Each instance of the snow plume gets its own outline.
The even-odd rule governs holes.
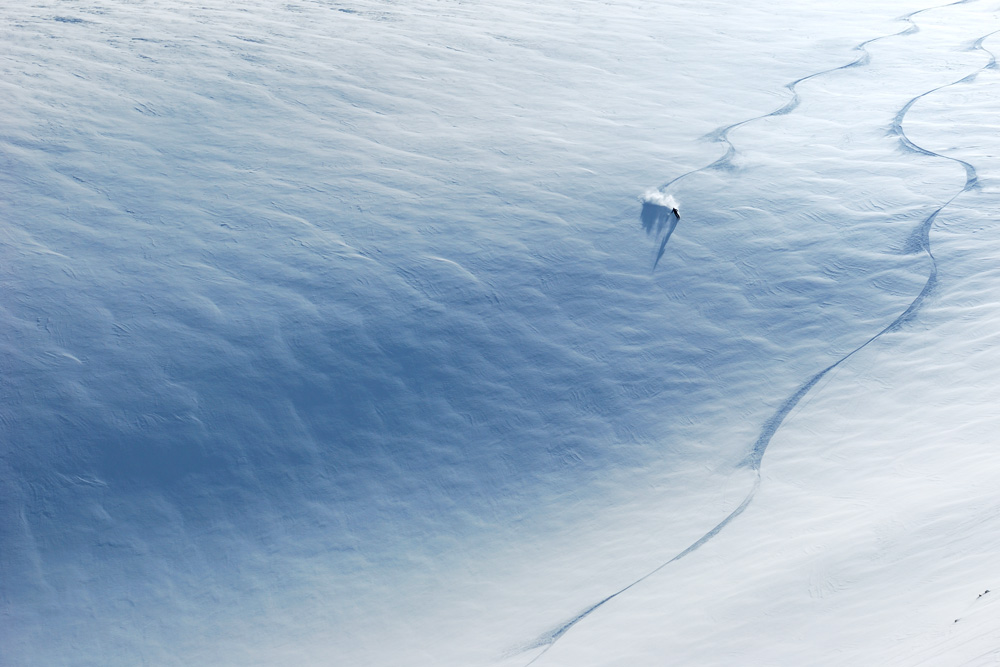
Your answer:
[[[641,197],[641,201],[645,204],[650,204],[663,207],[670,209],[679,209],[679,206],[673,196],[657,190],[649,190]]]

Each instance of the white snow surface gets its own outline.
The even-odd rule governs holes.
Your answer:
[[[984,0],[929,6],[902,0],[801,2],[432,0],[44,0],[0,5],[0,361],[0,665],[349,665],[353,666],[986,665],[1000,662],[1000,344],[1000,70],[1000,9]],[[683,201],[682,220],[662,215]]]

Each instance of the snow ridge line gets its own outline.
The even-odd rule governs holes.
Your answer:
[[[660,186],[659,191],[663,192],[672,185],[692,175],[712,170],[728,170],[733,168],[732,161],[738,151],[729,136],[731,132],[746,125],[766,118],[790,114],[802,102],[796,87],[800,84],[812,79],[839,71],[867,65],[870,61],[871,56],[867,46],[878,41],[894,37],[911,35],[919,32],[919,28],[912,19],[918,14],[937,9],[972,2],[976,0],[958,0],[958,1],[923,9],[901,16],[897,20],[909,23],[908,27],[898,32],[880,36],[864,41],[853,47],[851,51],[861,51],[860,55],[853,61],[847,64],[823,70],[804,76],[789,83],[783,87],[791,93],[791,99],[776,110],[719,128],[705,136],[717,143],[723,143],[727,146],[725,154],[708,165],[688,171]],[[666,245],[676,225],[676,220],[662,241],[653,265],[653,272],[665,253]]]
[[[931,264],[927,281],[922,289],[905,310],[885,327],[839,359],[814,375],[794,392],[765,423],[749,454],[739,465],[754,470],[754,481],[752,487],[739,506],[703,536],[676,555],[626,586],[589,607],[553,630],[544,634],[518,652],[544,647],[542,651],[525,664],[530,667],[545,655],[555,643],[577,624],[606,603],[638,585],[671,564],[695,551],[713,538],[748,508],[760,487],[762,460],[768,446],[787,416],[823,377],[885,334],[896,330],[913,318],[937,283],[938,264],[930,248],[929,232],[939,214],[961,195],[977,187],[978,179],[974,166],[965,161],[928,150],[910,140],[901,126],[906,114],[917,101],[933,93],[955,85],[972,82],[981,72],[998,68],[995,54],[983,47],[983,42],[1000,30],[995,30],[977,39],[970,50],[980,50],[990,56],[989,62],[977,71],[958,80],[924,92],[908,101],[894,117],[892,128],[905,150],[952,161],[963,166],[966,172],[966,182],[962,189],[933,211],[919,226],[907,247],[926,252]],[[775,111],[724,127],[712,134],[728,145],[727,153],[709,165],[687,172],[661,186],[661,191],[685,177],[711,169],[731,167],[731,160],[737,151],[728,136],[729,132],[741,126],[760,119],[790,113],[799,103],[797,84],[818,76],[866,64],[871,60],[866,46],[878,40],[914,34],[920,30],[912,18],[920,13],[951,6],[969,3],[975,0],[960,0],[916,11],[898,18],[911,26],[901,32],[870,39],[853,48],[864,53],[851,63],[805,76],[786,85],[793,95],[790,101]],[[669,232],[661,246],[653,268],[662,256],[669,236]]]

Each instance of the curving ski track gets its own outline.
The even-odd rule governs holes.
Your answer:
[[[741,465],[754,471],[753,485],[739,506],[704,535],[679,553],[629,584],[599,601],[523,648],[521,652],[544,647],[542,651],[525,664],[529,667],[542,658],[554,644],[576,625],[606,603],[633,588],[671,564],[699,549],[743,513],[753,500],[761,484],[761,463],[767,447],[789,414],[822,378],[888,332],[896,330],[915,316],[937,283],[937,262],[931,250],[929,235],[934,222],[940,213],[961,195],[977,187],[978,179],[976,169],[971,163],[935,152],[918,145],[908,137],[903,127],[905,116],[917,101],[946,88],[973,81],[984,71],[998,68],[996,56],[982,45],[986,39],[1000,32],[996,30],[979,37],[969,49],[982,51],[990,57],[989,62],[978,70],[953,82],[936,87],[912,98],[898,111],[890,128],[904,150],[922,155],[944,159],[961,165],[966,172],[966,181],[962,188],[927,216],[915,231],[907,246],[908,252],[925,252],[930,264],[928,277],[923,287],[904,311],[887,325],[849,352],[814,375],[796,389],[764,424],[756,441]],[[960,0],[916,11],[898,18],[911,25],[902,31],[870,39],[852,49],[863,53],[851,63],[810,74],[785,85],[793,97],[779,109],[720,128],[710,136],[715,140],[727,144],[726,154],[710,164],[684,173],[660,187],[661,191],[689,176],[710,170],[731,168],[731,161],[738,151],[728,136],[733,130],[761,119],[788,114],[799,105],[800,99],[796,87],[802,82],[834,72],[868,64],[870,56],[866,45],[888,38],[913,34],[920,31],[912,17],[931,10],[969,3],[975,0]],[[663,239],[653,266],[654,271],[676,226],[676,220]]]
[[[860,43],[851,50],[862,52],[855,60],[847,64],[823,70],[804,76],[785,85],[792,96],[783,106],[771,112],[750,118],[719,128],[707,136],[714,141],[727,145],[725,154],[708,165],[686,172],[659,187],[661,192],[672,185],[690,176],[712,170],[732,169],[732,161],[738,151],[729,137],[731,132],[746,125],[766,118],[790,114],[801,102],[797,89],[799,84],[815,78],[836,72],[866,65],[870,62],[870,54],[867,49],[868,45],[889,38],[914,34],[920,31],[912,19],[915,15],[936,9],[973,2],[975,0],[957,0],[959,1],[918,10],[897,19],[909,23],[908,27],[898,32],[873,38]],[[676,226],[676,220],[662,241],[653,265],[654,272],[664,254],[667,243]],[[977,42],[976,46],[981,49],[981,43],[988,35]],[[900,113],[904,115],[909,106],[902,108]],[[996,61],[992,61],[987,67],[994,67]]]

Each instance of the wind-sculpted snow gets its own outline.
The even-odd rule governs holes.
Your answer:
[[[633,603],[681,568],[700,566],[707,582],[715,569],[699,557],[742,527],[771,488],[763,453],[860,345],[931,303],[929,231],[955,211],[958,166],[980,169],[972,195],[988,195],[992,177],[973,147],[951,161],[952,144],[914,130],[912,118],[945,95],[983,85],[968,78],[984,58],[985,6],[966,2],[886,40],[903,1],[822,7],[815,3],[643,2],[470,4],[456,0],[46,2],[4,5],[0,147],[0,359],[0,663],[16,665],[252,664],[451,665],[520,664],[588,645],[586,627]],[[645,196],[636,227],[636,191],[662,179],[669,185]],[[696,609],[704,591],[654,607]],[[499,655],[536,637],[532,654]],[[984,101],[961,127],[982,127]]]
[[[932,9],[971,2],[973,0],[959,0],[959,1],[914,12],[899,19],[910,24],[907,28],[895,33],[874,38],[859,43],[853,50],[862,52],[855,60],[849,63],[803,76],[785,85],[786,89],[791,93],[791,98],[782,106],[768,113],[743,120],[717,129],[705,137],[713,142],[726,144],[726,151],[724,155],[706,166],[684,173],[661,186],[659,191],[650,191],[644,195],[643,200],[654,204],[657,197],[672,197],[663,192],[683,179],[707,170],[725,170],[733,168],[733,160],[739,151],[729,137],[730,133],[743,126],[765,118],[779,116],[790,113],[799,106],[800,98],[796,88],[802,83],[831,73],[867,65],[870,61],[869,45],[888,38],[914,34],[919,31],[919,27],[913,23],[913,17]],[[673,226],[663,238],[653,264],[654,271],[665,251],[666,245],[673,231]],[[897,116],[896,123],[900,122],[908,107],[904,107]],[[924,94],[931,94],[933,90]]]
[[[977,187],[977,174],[973,165],[964,160],[947,156],[920,146],[909,138],[903,128],[906,115],[919,100],[949,87],[974,82],[980,73],[995,67],[995,56],[983,47],[984,41],[999,31],[995,30],[977,38],[972,49],[985,52],[990,58],[980,69],[957,80],[926,91],[909,100],[895,115],[892,122],[892,130],[906,151],[950,161],[963,167],[966,175],[965,185],[929,214],[914,232],[912,241],[906,248],[911,252],[923,252],[929,261],[928,275],[923,287],[901,314],[868,339],[814,375],[796,389],[764,424],[758,437],[742,464],[754,471],[753,485],[741,503],[711,530],[675,556],[621,589],[594,604],[554,630],[527,646],[525,650],[544,648],[526,664],[536,664],[554,644],[575,626],[607,603],[640,584],[673,563],[697,550],[743,513],[752,502],[760,487],[760,468],[768,446],[787,417],[825,376],[887,333],[898,330],[902,325],[914,318],[937,283],[938,267],[930,245],[930,231],[936,218],[961,195]],[[793,96],[787,104],[775,111],[721,128],[712,136],[713,140],[726,143],[727,151],[723,157],[704,167],[682,174],[663,186],[660,191],[646,192],[642,202],[667,207],[675,206],[673,196],[662,191],[687,177],[708,170],[729,168],[740,151],[728,136],[734,129],[764,118],[785,115],[798,107],[800,99],[795,86],[816,77],[870,63],[870,55],[865,47],[880,40],[916,34],[919,30],[912,17],[938,7],[910,13],[900,19],[911,23],[910,27],[902,31],[862,42],[855,48],[864,54],[848,65],[821,71],[798,79],[786,86]],[[663,237],[653,268],[663,256],[666,244],[674,230],[673,225]],[[961,0],[940,7],[963,4],[971,0]],[[646,226],[646,212],[644,208],[643,221]]]

